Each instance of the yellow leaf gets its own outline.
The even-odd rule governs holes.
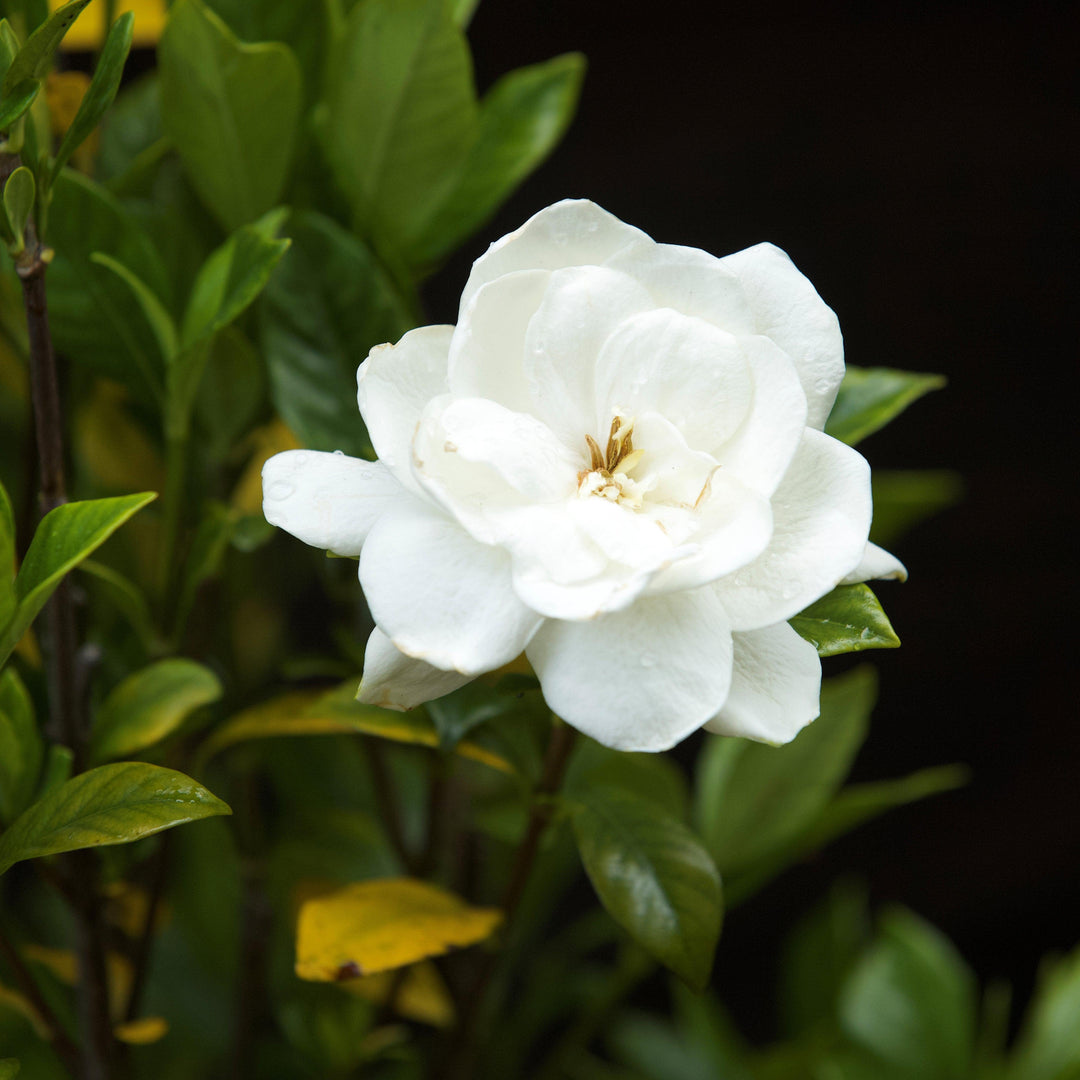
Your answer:
[[[310,981],[342,981],[404,966],[486,940],[503,920],[502,911],[490,908],[474,908],[455,895],[429,883],[407,878],[373,880],[352,884],[304,903],[298,921],[296,974]]]
[[[166,22],[166,0],[119,0],[116,6],[117,16],[129,11],[135,12],[133,47],[144,47],[156,45]],[[63,51],[91,51],[101,48],[105,37],[104,13],[105,4],[92,4],[81,14],[65,36],[62,45]],[[50,10],[55,11],[67,0],[49,0]]]
[[[75,456],[80,465],[86,468],[96,482],[111,491],[163,490],[165,470],[161,455],[145,431],[133,418],[125,405],[127,394],[120,385],[107,380],[97,380],[87,401],[76,409],[73,428],[73,436]]]
[[[28,627],[16,645],[15,652],[29,665],[36,670],[40,670],[44,664],[35,633],[32,627]]]
[[[262,487],[261,472],[266,461],[276,453],[301,448],[301,444],[282,420],[276,419],[270,423],[253,431],[248,439],[252,447],[252,454],[233,491],[231,502],[233,507],[248,515],[261,514],[262,502]]]
[[[450,994],[435,965],[427,960],[409,967],[394,997],[394,1010],[404,1018],[442,1028],[450,1027],[456,1017]],[[398,977],[396,972],[386,971],[343,982],[342,986],[349,992],[374,1004],[381,1005],[385,1003]]]
[[[24,947],[22,951],[27,960],[37,963],[46,968],[61,982],[74,987],[78,981],[78,961],[73,951],[31,944]],[[110,1011],[113,1017],[119,1016],[126,1004],[134,976],[132,963],[118,953],[111,952],[106,956],[109,991]]]
[[[148,913],[150,898],[145,890],[128,882],[118,881],[104,886],[102,891],[106,899],[104,914],[107,921],[132,939],[137,939],[142,934]],[[155,929],[167,922],[169,913],[166,903],[159,902],[155,912]]]
[[[120,1041],[129,1045],[147,1045],[158,1041],[169,1031],[169,1024],[164,1018],[155,1016],[140,1019],[116,1025],[113,1030],[116,1038]]]
[[[40,1015],[30,1002],[23,995],[0,984],[0,1007],[5,1007],[23,1016],[31,1025],[38,1036],[43,1039],[50,1039],[50,1032]]]
[[[90,77],[81,71],[72,70],[49,73],[46,79],[45,92],[52,134],[58,139],[66,133],[77,113],[90,82]],[[96,129],[77,147],[72,155],[70,164],[80,172],[91,173],[98,148],[99,134]]]

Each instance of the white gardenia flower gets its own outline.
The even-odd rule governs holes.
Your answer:
[[[359,407],[380,460],[374,463],[329,453],[289,450],[270,459],[263,470],[266,519],[309,544],[359,559],[359,577],[377,627],[368,642],[360,701],[403,709],[442,695],[526,653],[551,708],[576,728],[617,750],[666,750],[698,728],[775,743],[787,742],[819,713],[820,664],[816,651],[786,621],[840,583],[905,573],[894,557],[867,542],[871,516],[870,473],[864,457],[821,431],[845,370],[838,319],[782,251],[766,243],[720,259],[696,249],[658,244],[589,201],[567,200],[546,208],[477,259],[462,296],[457,326],[426,326],[373,350],[358,370]]]

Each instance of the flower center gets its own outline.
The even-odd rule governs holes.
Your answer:
[[[616,413],[612,421],[606,447],[602,453],[599,442],[587,433],[585,438],[590,458],[590,466],[578,473],[579,495],[597,495],[633,509],[641,509],[645,491],[642,485],[634,481],[629,475],[644,457],[644,451],[634,449],[632,439],[634,421]]]

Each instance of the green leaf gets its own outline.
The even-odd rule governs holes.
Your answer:
[[[463,28],[467,28],[479,4],[479,0],[450,0],[452,16],[456,24]]]
[[[174,321],[155,293],[131,271],[117,260],[102,252],[95,252],[90,255],[90,261],[114,274],[126,285],[150,328],[158,345],[160,363],[155,365],[155,369],[168,363],[176,354],[178,347],[178,337]]]
[[[79,569],[96,580],[110,603],[129,624],[147,651],[153,651],[156,639],[156,633],[148,601],[144,593],[129,578],[110,567],[91,559],[81,562]]]
[[[838,586],[831,592],[789,620],[792,627],[824,657],[863,650],[899,647],[900,642],[872,590],[864,584]]]
[[[20,1068],[20,1062],[14,1058],[0,1059],[0,1080],[13,1080],[19,1074]]]
[[[72,154],[94,131],[114,100],[120,85],[132,40],[134,17],[133,12],[126,12],[111,27],[90,83],[74,118],[57,151],[51,175],[55,179]]]
[[[216,675],[203,665],[184,658],[171,658],[159,661],[126,678],[106,699],[99,710],[91,736],[90,757],[95,764],[115,758],[128,757],[158,743],[176,730],[191,712],[221,698],[222,686]]]
[[[242,44],[214,12],[197,0],[176,0],[158,50],[161,85],[161,113],[164,130],[179,151],[195,191],[228,233],[264,214],[279,201],[288,175],[297,133],[302,94],[300,68],[291,50],[282,43]]]
[[[689,815],[689,795],[683,770],[670,757],[660,754],[614,751],[586,737],[579,738],[562,787],[569,800],[585,798],[592,787],[613,787],[652,801],[667,815],[685,823]]]
[[[721,876],[694,832],[659,809],[655,802],[616,788],[593,787],[579,792],[572,819],[575,836],[585,869],[607,911],[638,943],[695,989],[702,990],[709,980],[722,917]]]
[[[127,762],[94,768],[66,782],[24,812],[0,838],[0,875],[19,861],[80,849],[131,842],[174,826],[212,816],[232,813],[228,806],[193,779],[181,773],[145,763]]]
[[[0,101],[0,132],[5,132],[29,111],[36,99],[41,88],[41,83],[36,80],[26,80],[10,89]]]
[[[33,705],[27,690],[11,666],[0,672],[0,822],[9,823],[31,802],[40,778],[45,748],[35,720]]]
[[[729,737],[709,740],[698,760],[695,813],[697,824],[707,848],[726,877],[747,870],[757,861],[782,848],[816,818],[842,783],[867,733],[869,715],[876,697],[877,678],[873,669],[865,665],[845,675],[828,680],[822,686],[821,715],[789,743],[779,748]]]
[[[238,522],[237,513],[221,503],[211,501],[207,504],[202,513],[184,566],[179,600],[177,607],[177,626],[183,627],[194,604],[199,588],[218,573]]]
[[[973,976],[951,944],[935,929],[906,910],[894,910],[882,919],[882,935],[857,966],[843,988],[840,1004],[841,1024],[846,1034],[894,1075],[915,1080],[965,1080],[969,1077],[974,1045],[976,987]]]
[[[1080,948],[1068,956],[1056,961],[1044,962],[1034,997],[1015,1046],[1008,1074],[1012,1080],[1071,1080],[1080,1075],[1080,1025],[1076,1022],[1080,1014]]]
[[[77,565],[105,541],[124,522],[156,497],[156,493],[148,492],[123,497],[68,503],[49,512],[37,529],[15,581],[17,605],[13,619],[0,634],[0,664],[5,660],[66,573]]]
[[[515,695],[500,692],[496,689],[474,681],[456,691],[428,703],[426,709],[438,732],[440,749],[446,752],[451,752],[464,737],[481,724],[495,722],[500,718],[516,712],[520,704]]]
[[[2,483],[0,483],[0,632],[4,629],[12,617],[16,606],[16,597],[14,585],[15,567],[15,527],[14,516],[9,497]]]
[[[7,18],[1,18],[0,23],[0,81],[6,73],[20,48],[20,44]]]
[[[543,63],[515,70],[498,81],[485,97],[480,106],[478,138],[460,166],[454,186],[414,229],[408,252],[409,262],[422,266],[433,265],[489,220],[517,186],[549,156],[566,132],[576,110],[585,70],[585,57],[571,52]]]
[[[885,368],[863,368],[848,366],[836,400],[825,427],[826,433],[852,446],[884,426],[926,393],[943,387],[947,383],[943,376],[908,372]]]
[[[884,471],[875,470],[872,477],[873,501],[873,520],[870,536],[873,541],[887,548],[897,539],[921,522],[959,502],[963,495],[963,481],[960,474],[946,470]]]
[[[195,406],[195,415],[207,455],[213,460],[225,462],[234,447],[248,436],[263,411],[266,400],[266,371],[262,351],[235,324],[227,327],[216,335],[209,360],[201,382]],[[260,512],[258,519],[265,522]]]
[[[15,251],[21,251],[24,247],[24,232],[34,206],[35,194],[35,183],[33,173],[26,166],[20,166],[10,176],[4,188],[3,195],[4,210],[15,242]]]
[[[40,785],[37,795],[40,800],[67,782],[71,777],[74,765],[74,756],[71,748],[58,744],[53,744],[48,747]]]
[[[13,89],[25,80],[42,80],[51,66],[53,58],[64,36],[77,17],[89,4],[90,0],[73,0],[57,9],[47,20],[32,33],[13,60],[2,82],[2,93],[6,98]]]
[[[478,133],[478,116],[470,55],[463,33],[453,20],[445,0],[366,0],[352,10],[332,61],[328,78],[325,117],[321,129],[325,152],[339,186],[350,202],[357,231],[374,240],[377,249],[393,256],[431,205],[442,200]]]
[[[290,227],[293,245],[267,286],[261,309],[262,341],[271,380],[271,393],[277,412],[306,447],[328,451],[339,449],[352,456],[371,456],[370,442],[356,407],[356,366],[375,344],[397,340],[413,323],[408,307],[370,250],[362,242],[329,219],[311,211],[295,215]]]

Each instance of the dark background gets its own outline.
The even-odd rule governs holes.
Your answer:
[[[795,869],[727,921],[715,981],[751,1035],[768,1035],[777,950],[782,931],[844,870],[865,875],[875,902],[902,901],[945,930],[984,979],[1006,975],[1026,1000],[1041,954],[1080,944],[1080,800],[1077,796],[1080,732],[1075,687],[1076,530],[1075,387],[1077,264],[1077,27],[1062,9],[1025,5],[802,4],[620,3],[610,0],[485,0],[470,30],[482,89],[508,69],[577,48],[590,60],[580,114],[561,150],[432,284],[427,298],[434,321],[452,321],[471,258],[542,206],[565,196],[587,196],[662,241],[694,245],[720,255],[768,239],[785,248],[840,317],[849,362],[945,373],[950,384],[860,446],[875,468],[955,467],[966,481],[965,502],[914,530],[898,547],[912,580],[878,590],[905,647],[872,656],[883,682],[871,736],[856,765],[855,779],[891,777],[932,764],[966,761],[975,772],[969,788],[892,814],[836,844],[816,864]]]

